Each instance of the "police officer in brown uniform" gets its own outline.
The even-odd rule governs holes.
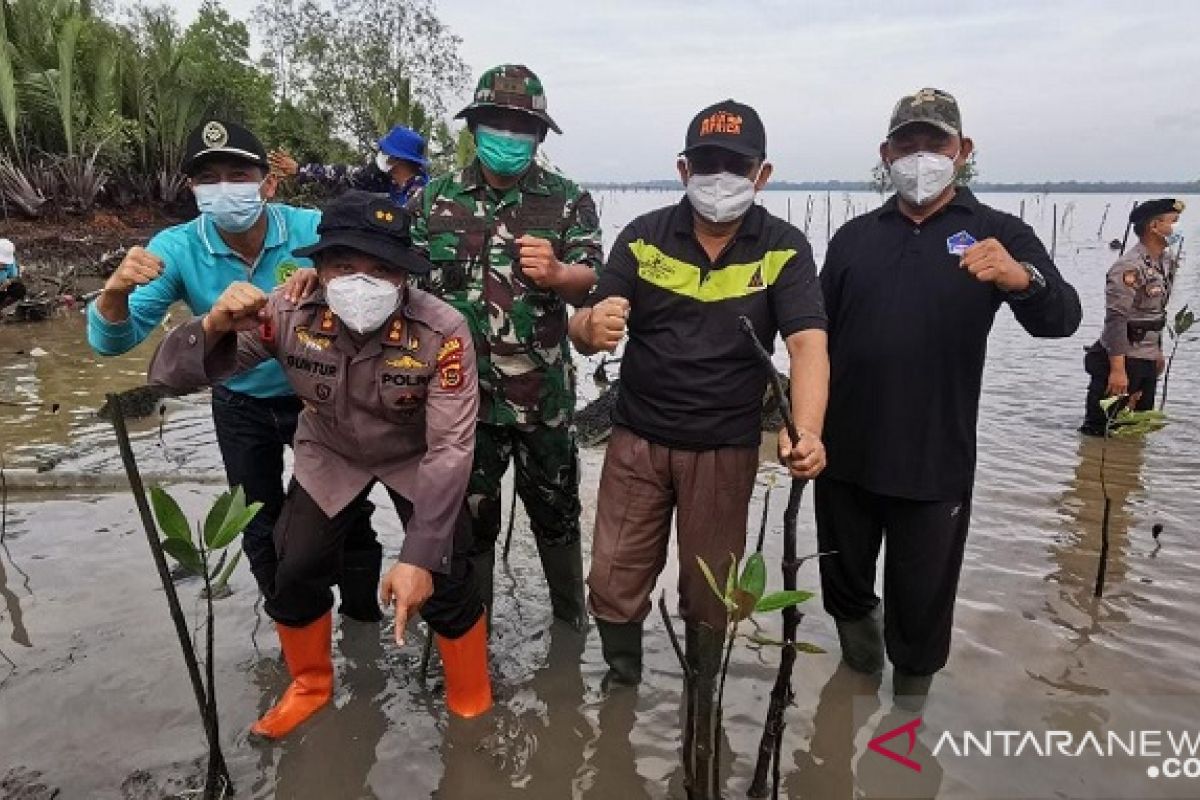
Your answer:
[[[1104,436],[1106,428],[1106,416],[1100,405],[1101,399],[1111,396],[1128,396],[1127,406],[1139,411],[1153,409],[1157,380],[1165,366],[1161,343],[1171,289],[1178,266],[1176,254],[1172,252],[1181,237],[1174,229],[1185,206],[1181,200],[1166,198],[1142,202],[1132,210],[1129,218],[1139,242],[1116,261],[1107,274],[1105,322],[1100,340],[1088,348],[1084,363],[1091,380],[1087,391],[1085,420],[1079,431],[1087,435]]]
[[[382,195],[351,191],[329,205],[318,228],[319,242],[296,253],[314,259],[322,288],[297,304],[247,283],[231,284],[208,314],[181,326],[167,336],[150,365],[150,380],[180,391],[213,384],[271,358],[279,361],[305,407],[295,438],[295,473],[273,535],[279,562],[264,608],[276,622],[292,682],[281,701],[253,726],[252,732],[271,739],[284,736],[329,701],[332,693],[331,629],[332,583],[338,574],[345,538],[356,508],[378,480],[386,486],[407,532],[399,559],[383,579],[380,596],[385,605],[395,602],[397,641],[402,643],[406,621],[418,610],[436,634],[446,672],[447,706],[459,716],[475,716],[491,705],[486,658],[486,625],[467,556],[471,532],[464,499],[471,468],[478,400],[475,355],[466,322],[450,306],[406,284],[408,275],[428,272],[431,264],[410,249],[408,215]]]

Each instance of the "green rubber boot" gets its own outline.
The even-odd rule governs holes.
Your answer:
[[[721,797],[720,765],[719,761],[721,734],[721,712],[717,705],[716,689],[723,655],[724,634],[704,623],[687,623],[685,629],[685,655],[691,675],[686,687],[683,753],[684,757],[685,788],[689,799],[705,800]]]
[[[537,547],[549,590],[553,616],[577,631],[582,631],[586,625],[586,615],[584,601],[584,590],[581,543],[578,539],[569,544],[549,545],[537,538]]]
[[[610,669],[604,681],[624,685],[636,685],[641,682],[642,670],[642,644],[643,622],[615,623],[597,619],[596,624],[601,640],[603,656]]]
[[[902,710],[915,713],[923,710],[932,684],[933,675],[916,675],[896,669],[893,676],[893,701],[896,707]]]
[[[881,672],[884,664],[884,644],[882,630],[882,614],[881,607],[877,605],[874,609],[861,619],[851,621],[835,620],[842,652],[842,660],[854,670],[868,675]]]

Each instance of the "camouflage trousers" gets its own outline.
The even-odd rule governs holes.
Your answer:
[[[473,539],[472,554],[483,553],[493,549],[499,536],[502,515],[501,480],[511,459],[515,461],[516,490],[529,517],[534,535],[545,544],[554,546],[572,543],[580,538],[580,515],[578,450],[570,425],[549,426],[536,424],[496,425],[481,423],[477,427],[473,469],[468,486],[467,499],[472,521]]]

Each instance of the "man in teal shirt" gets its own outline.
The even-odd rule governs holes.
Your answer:
[[[174,302],[183,301],[195,315],[206,314],[230,283],[248,281],[269,293],[299,267],[312,265],[309,259],[295,257],[292,251],[316,243],[321,212],[268,202],[275,195],[276,179],[269,172],[265,149],[251,132],[233,123],[210,120],[189,134],[183,166],[201,213],[195,220],[160,231],[145,248],[132,247],[88,311],[88,342],[99,355],[118,355],[133,348],[153,332]],[[242,486],[249,501],[263,502],[264,507],[244,533],[243,546],[259,586],[269,586],[277,562],[271,533],[283,502],[283,448],[291,445],[302,408],[277,362],[271,361],[213,388],[212,405],[216,434],[230,486]],[[349,539],[340,583],[343,613],[358,619],[378,620],[381,616],[375,597],[383,551],[369,526],[370,503],[363,504],[361,520]]]

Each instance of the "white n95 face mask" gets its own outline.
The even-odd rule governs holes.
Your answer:
[[[956,173],[955,159],[938,153],[919,152],[898,159],[889,166],[889,175],[900,196],[910,203],[921,206],[940,196],[953,181]]]
[[[715,223],[723,223],[735,220],[743,216],[753,203],[756,193],[755,180],[736,174],[725,172],[711,174],[694,174],[689,176],[686,185],[686,194],[693,207],[701,217]]]
[[[332,311],[345,324],[360,335],[377,330],[389,318],[400,303],[400,288],[389,281],[361,274],[336,277],[328,282],[325,289],[326,299]]]

